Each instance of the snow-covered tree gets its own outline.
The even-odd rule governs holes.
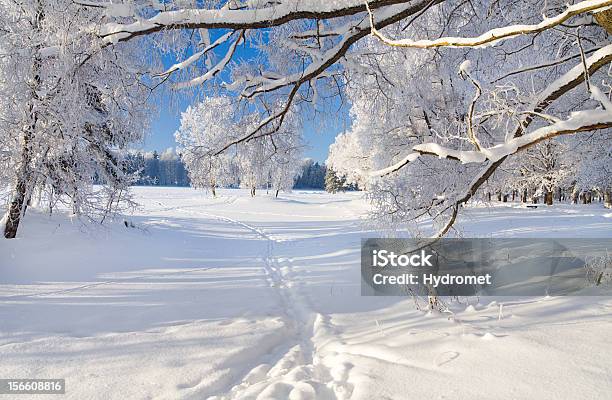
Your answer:
[[[575,170],[573,161],[566,155],[570,151],[568,145],[557,140],[549,140],[537,144],[516,156],[517,160],[510,161],[510,165],[516,164],[510,183],[512,187],[521,191],[531,191],[534,197],[543,196],[544,203],[548,205],[553,205],[554,192],[564,186],[569,186],[569,181],[575,174]]]
[[[353,142],[364,148],[361,175],[379,212],[405,220],[431,213],[441,224],[438,235],[448,233],[461,206],[472,198],[510,156],[556,136],[610,128],[609,102],[602,90],[609,88],[604,66],[611,62],[609,0],[546,0],[471,2],[469,8],[460,0],[394,0],[329,2],[304,0],[255,1],[157,2],[126,1],[118,4],[104,1],[36,3],[19,4],[4,0],[1,26],[17,26],[17,30],[3,31],[3,74],[15,74],[23,89],[5,88],[2,110],[23,110],[28,118],[9,116],[8,121],[39,131],[45,126],[82,126],[84,108],[71,101],[36,102],[41,93],[45,99],[58,88],[84,106],[87,80],[69,79],[53,80],[48,76],[78,76],[89,70],[94,93],[99,92],[106,103],[105,119],[129,115],[133,122],[139,108],[124,102],[128,90],[148,92],[159,85],[213,96],[227,92],[235,102],[233,114],[240,122],[210,154],[250,152],[259,156],[240,159],[244,172],[248,160],[270,155],[269,148],[296,111],[318,121],[339,104],[349,104],[364,117],[350,129],[361,137]],[[22,212],[34,179],[35,164],[45,157],[47,146],[12,128],[12,140],[2,140],[17,175],[9,221]],[[47,125],[32,116],[48,114],[51,122],[65,108],[80,118]],[[139,50],[146,54],[150,65],[158,66],[154,74],[138,74],[148,69],[130,66]],[[159,68],[167,51],[176,55],[178,62],[166,69]],[[255,50],[253,56],[237,57],[237,48],[245,43]],[[367,109],[373,119],[373,132],[368,134]],[[66,158],[54,143],[55,160]],[[400,208],[406,211],[389,213],[384,207]],[[45,12],[36,11],[36,4],[44,4]],[[134,140],[141,130],[129,129]],[[77,181],[88,174],[70,174]],[[139,93],[132,94],[131,99],[143,99]],[[261,140],[262,152],[254,145]],[[26,94],[18,99],[11,93]],[[71,193],[69,181],[64,192]]]
[[[470,86],[471,98],[454,95],[458,85],[446,71],[442,76],[441,85],[449,90],[451,105],[440,109],[452,129],[440,129],[430,117],[425,120],[432,135],[417,135],[413,142],[393,153],[386,147],[393,158],[387,167],[367,172],[367,176],[377,178],[376,182],[370,184],[370,191],[381,218],[400,219],[415,219],[423,215],[433,215],[435,219],[445,217],[436,236],[446,234],[453,225],[460,207],[474,196],[509,157],[560,135],[609,128],[612,111],[608,98],[599,88],[609,87],[605,72],[599,70],[612,59],[612,47],[608,44],[606,31],[589,19],[586,13],[607,6],[604,2],[588,1],[569,6],[558,2],[509,4],[502,15],[494,8],[483,7],[486,17],[481,17],[476,8],[470,24],[450,28],[463,35],[420,40],[410,39],[392,40],[375,28],[372,33],[387,45],[413,52],[436,47],[441,60],[432,63],[438,71],[445,72],[444,65],[457,54],[472,60],[455,64],[461,78]],[[459,18],[446,15],[443,7],[438,9],[444,24],[450,26],[465,20],[465,14]],[[540,22],[533,10],[535,6],[543,7],[545,15],[555,15]],[[408,96],[400,115],[411,116],[412,96]],[[407,143],[418,129],[411,123],[411,131],[403,136]],[[391,97],[392,101],[401,97],[389,96],[389,91],[379,90],[386,97]],[[384,68],[381,74],[387,78],[394,75]],[[496,47],[478,47],[490,43],[496,43]],[[376,147],[377,141],[371,140],[367,144]],[[426,70],[429,66],[424,64],[418,71]],[[564,23],[564,28],[550,29]],[[588,41],[592,48],[583,47]],[[506,27],[490,29],[494,25]],[[571,91],[572,96],[563,96]],[[565,22],[571,20],[569,27]]]
[[[299,163],[302,147],[298,128],[294,114],[288,115],[289,119],[273,137],[264,136],[237,143],[226,151],[219,151],[227,142],[230,137],[239,137],[256,123],[256,113],[239,117],[232,107],[237,107],[237,100],[225,95],[208,97],[182,114],[181,125],[175,136],[184,153],[183,157],[192,182],[195,186],[210,187],[214,195],[216,186],[225,186],[239,182],[242,187],[249,188],[254,197],[257,188],[270,186],[277,193],[282,190],[286,191],[291,189],[299,168]]]
[[[332,168],[327,168],[325,178],[325,190],[330,193],[336,193],[345,189],[346,180],[343,176],[339,176]]]
[[[300,172],[301,146],[297,144],[295,147],[291,146],[280,149],[276,152],[270,161],[269,171],[271,188],[275,193],[275,197],[278,197],[279,191],[287,192],[291,192],[296,178]],[[291,135],[292,139],[299,140],[299,135]]]
[[[189,107],[181,116],[181,126],[175,134],[176,141],[181,147],[183,154],[183,160],[189,173],[191,182],[194,187],[210,188],[212,194],[216,196],[216,188],[237,183],[239,178],[236,174],[235,164],[238,160],[235,149],[230,152],[216,154],[216,150],[225,144],[229,135],[237,134],[239,129],[238,120],[232,115],[233,100],[227,96],[215,96],[206,98],[196,105]]]
[[[126,199],[127,187],[134,177],[126,173],[122,150],[142,137],[147,116],[145,100],[150,91],[142,84],[139,74],[142,51],[135,43],[103,48],[91,29],[105,22],[105,16],[99,9],[82,6],[77,2],[60,0],[52,2],[37,0],[22,2],[0,1],[0,25],[11,29],[0,29],[0,145],[9,172],[2,183],[12,186],[6,214],[2,220],[4,237],[14,238],[34,192],[44,191],[50,207],[57,202],[67,203],[76,214],[102,219]],[[100,189],[92,186],[94,179],[105,184]]]
[[[609,132],[600,140],[596,140],[588,146],[583,153],[578,166],[578,170],[576,186],[576,190],[580,190],[584,191],[593,190],[597,191],[602,194],[604,201],[604,205],[612,209],[612,136]]]

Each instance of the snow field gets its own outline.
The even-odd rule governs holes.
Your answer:
[[[466,299],[462,304],[452,303],[453,315],[429,315],[415,309],[410,298],[360,297],[359,239],[376,234],[366,231],[361,217],[368,208],[359,193],[331,195],[313,192],[297,192],[275,199],[262,193],[252,200],[245,191],[225,190],[217,200],[202,192],[181,188],[135,188],[142,209],[127,217],[137,228],[126,228],[120,220],[97,230],[61,215],[50,218],[34,210],[26,219],[20,239],[0,242],[0,377],[67,378],[67,398],[208,399],[394,399],[417,398],[487,399],[491,398],[604,399],[612,388],[611,298],[591,297]],[[612,219],[608,210],[594,206],[558,206],[526,210],[515,204],[467,209],[458,230],[469,236],[564,237],[611,237]]]

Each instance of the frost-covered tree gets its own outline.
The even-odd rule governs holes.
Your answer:
[[[290,192],[294,186],[295,180],[300,172],[300,163],[302,146],[296,143],[295,145],[285,145],[282,149],[278,149],[271,159],[269,165],[269,176],[271,188],[275,193],[275,197],[278,197],[280,191],[286,192]],[[296,141],[300,140],[298,135],[290,135],[290,138]]]
[[[462,0],[393,0],[325,2],[312,0],[171,2],[127,1],[120,3],[96,0],[85,2],[62,2],[60,7],[49,6],[48,14],[64,17],[62,28],[48,29],[35,41],[25,33],[15,48],[9,42],[9,54],[29,54],[18,71],[36,86],[36,64],[53,65],[59,71],[71,71],[70,64],[85,72],[95,59],[115,62],[113,56],[127,48],[146,50],[148,60],[159,66],[167,51],[175,54],[177,63],[146,76],[147,89],[161,86],[210,95],[226,92],[235,100],[240,129],[230,132],[211,154],[237,153],[236,146],[246,144],[243,152],[256,151],[254,143],[261,141],[264,155],[291,119],[290,115],[298,111],[314,120],[322,120],[340,103],[372,110],[371,116],[383,115],[371,136],[364,131],[358,143],[364,148],[361,176],[378,211],[403,221],[430,213],[440,224],[439,236],[449,231],[461,206],[472,198],[510,156],[558,135],[591,132],[611,127],[605,68],[612,58],[608,37],[611,1],[605,0],[547,0],[470,2],[468,8]],[[5,1],[11,9],[2,26],[10,26],[15,21],[32,21],[30,2],[23,17],[15,2]],[[92,81],[110,77],[126,82],[121,73],[111,74],[99,69]],[[244,44],[254,49],[253,56],[237,57],[237,49]],[[45,152],[45,146],[32,150],[32,161]],[[29,168],[18,174],[31,183]],[[351,131],[366,129],[365,112],[362,126],[354,125]],[[77,44],[91,45],[96,51],[85,51]],[[9,154],[19,154],[14,139]],[[65,15],[76,15],[75,20],[65,22]],[[405,210],[390,213],[385,207]],[[25,192],[15,183],[15,193]],[[129,89],[143,88],[138,82]],[[23,120],[18,126],[32,126]]]
[[[182,114],[181,125],[175,136],[184,153],[183,157],[192,182],[197,187],[210,187],[214,195],[216,187],[239,183],[242,187],[249,188],[253,197],[258,189],[269,185],[275,192],[291,190],[298,171],[302,147],[296,117],[292,114],[288,116],[288,120],[274,136],[263,136],[235,144],[226,151],[219,151],[230,137],[239,137],[256,123],[256,114],[240,115],[234,108],[239,106],[237,100],[225,95],[219,95],[206,98],[195,106],[190,107]]]
[[[325,178],[325,190],[330,193],[336,193],[345,189],[346,180],[343,176],[339,176],[332,168],[327,168]]]
[[[408,39],[392,40],[375,28],[372,32],[386,45],[413,53],[437,47],[440,60],[416,69],[422,71],[432,67],[444,72],[444,65],[456,55],[472,61],[454,62],[460,77],[472,88],[468,91],[462,89],[458,93],[472,93],[471,97],[455,95],[459,83],[448,73],[442,74],[440,83],[453,102],[445,102],[446,95],[441,95],[441,102],[450,106],[438,109],[451,129],[435,126],[435,120],[424,118],[431,135],[418,134],[419,128],[415,123],[406,124],[403,141],[387,167],[366,171],[366,176],[378,180],[370,184],[370,193],[381,217],[392,221],[416,219],[423,215],[434,215],[434,220],[443,217],[437,236],[447,233],[452,226],[461,206],[475,195],[509,157],[530,149],[560,135],[609,128],[612,111],[608,97],[599,89],[609,87],[606,74],[599,69],[610,62],[612,56],[606,32],[585,14],[608,4],[588,1],[569,6],[558,2],[509,4],[502,14],[496,9],[502,2],[476,9],[470,24],[454,27],[461,35],[422,40]],[[400,115],[409,120],[414,114],[409,104],[419,103],[409,96]],[[441,20],[451,25],[465,21],[465,15],[455,20],[440,7]],[[540,17],[531,12],[538,5],[546,15],[555,15],[539,23],[535,23]],[[390,90],[380,89],[381,95],[399,103],[401,96],[389,96]],[[402,76],[400,71],[395,75],[382,68],[384,77]],[[377,148],[375,140],[360,140],[368,144]],[[478,47],[490,43],[496,43],[496,47],[484,48]],[[381,86],[379,78],[374,84]],[[572,96],[563,96],[571,91]],[[585,43],[592,46],[585,49]],[[554,179],[549,175],[545,180]]]
[[[0,25],[11,29],[0,29],[0,146],[8,171],[2,183],[10,186],[7,211],[2,220],[4,238],[14,238],[34,193],[43,193],[50,208],[58,202],[67,204],[77,214],[102,220],[127,199],[127,188],[135,177],[126,173],[123,149],[140,139],[144,131],[147,115],[145,100],[150,91],[142,84],[138,72],[141,68],[141,49],[133,44],[101,48],[100,41],[92,32],[92,27],[105,23],[105,15],[98,9],[83,6],[73,1],[53,1],[35,0],[23,2],[0,0]],[[94,180],[104,184],[100,187],[93,187]]]
[[[599,140],[596,140],[592,143],[582,152],[578,167],[576,190],[580,190],[584,191],[593,190],[598,191],[604,197],[604,205],[612,209],[612,137],[609,133]]]
[[[239,122],[232,113],[233,101],[227,96],[206,97],[202,102],[188,108],[181,116],[181,126],[175,134],[176,141],[181,147],[183,154],[183,160],[188,171],[192,185],[196,187],[209,188],[215,197],[217,187],[238,183],[238,178],[235,167],[238,160],[236,149],[216,155],[216,150],[225,144],[228,136],[237,134],[239,130]]]
[[[517,164],[510,182],[513,187],[522,191],[531,191],[535,197],[542,195],[546,205],[553,205],[554,192],[564,186],[568,185],[569,181],[575,174],[574,164],[567,155],[570,150],[568,145],[557,140],[549,140],[537,144],[516,156],[517,160],[514,164],[511,160],[510,165]]]

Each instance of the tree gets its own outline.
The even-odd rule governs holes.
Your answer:
[[[302,145],[299,143],[284,143],[283,148],[276,151],[270,161],[269,177],[271,186],[275,193],[275,197],[278,197],[280,191],[290,192],[294,186],[295,180],[299,173],[301,152]],[[288,139],[295,141],[299,141],[299,136],[295,135],[289,135]]]
[[[214,196],[216,196],[216,188],[238,182],[237,170],[231,167],[238,162],[236,152],[220,154],[214,154],[214,150],[226,139],[228,132],[235,132],[239,130],[238,123],[229,111],[233,105],[232,99],[226,96],[206,97],[202,102],[190,107],[181,115],[181,126],[175,134],[175,138],[181,147],[183,154],[183,160],[193,186],[209,188]]]
[[[542,193],[545,205],[553,205],[554,192],[566,184],[571,177],[575,176],[575,171],[566,154],[570,151],[567,145],[556,140],[549,140],[535,145],[522,153],[518,159],[514,174],[515,178],[510,181],[513,186],[523,190],[532,190],[535,197]],[[514,164],[510,161],[510,165]]]
[[[594,141],[583,150],[578,166],[578,173],[577,177],[576,188],[583,191],[594,190],[602,194],[604,201],[604,205],[608,208],[612,208],[612,146],[610,145],[612,138],[609,132],[598,140]]]
[[[145,171],[144,169],[145,179],[151,184],[156,185],[160,185],[160,164],[159,155],[157,151],[152,151],[154,152],[145,154]]]
[[[30,74],[25,81],[35,82],[32,66],[55,71],[94,70],[100,60],[102,67],[91,80],[118,76],[111,87],[146,91],[159,86],[203,92],[208,95],[231,94],[239,126],[209,150],[208,155],[238,154],[237,145],[246,144],[241,151],[258,153],[254,144],[261,141],[264,156],[296,114],[321,119],[321,113],[335,105],[351,103],[358,111],[359,96],[372,96],[374,111],[384,110],[383,126],[377,126],[372,136],[362,131],[363,156],[369,158],[360,174],[382,216],[388,206],[405,210],[392,215],[404,221],[432,214],[440,226],[437,237],[449,232],[462,205],[471,199],[511,155],[525,150],[538,143],[562,135],[596,132],[611,127],[608,100],[599,87],[606,88],[602,68],[612,60],[612,48],[607,41],[610,0],[577,1],[569,6],[559,0],[501,1],[465,4],[458,0],[396,0],[327,2],[284,0],[272,2],[171,2],[157,3],[129,1],[122,5],[100,1],[82,3],[66,1],[59,9],[82,20],[43,25],[41,40],[31,40],[34,34],[23,34],[20,41],[12,41],[14,34],[5,32],[8,54],[31,54],[18,70]],[[119,69],[117,74],[106,74],[114,68],[116,54],[124,67],[142,48],[157,65],[169,51],[181,57],[169,68],[152,72],[141,66]],[[31,140],[7,141],[15,160],[39,160],[47,148]],[[235,49],[246,43],[255,49],[253,59],[238,59]],[[19,7],[12,7],[3,26],[26,19]],[[31,189],[35,168],[24,168],[18,173]],[[59,12],[49,6],[49,15],[60,21]],[[32,126],[32,118],[10,126]],[[51,89],[53,80],[46,77],[40,81]],[[102,85],[93,85],[103,93],[112,93]],[[108,115],[128,115],[113,111],[114,101]],[[19,151],[19,143],[25,143],[28,152]],[[19,65],[18,56],[6,65]],[[80,108],[61,106],[81,114]],[[24,191],[15,183],[15,194]],[[46,109],[35,107],[36,112],[47,113]],[[22,85],[26,94],[32,85]],[[43,128],[37,119],[35,130]],[[24,24],[24,33],[33,26]],[[27,100],[20,109],[27,110]]]
[[[294,187],[301,189],[325,189],[325,179],[326,167],[321,165],[309,158],[306,159],[302,160],[299,170],[298,175],[295,180]]]
[[[499,82],[518,74],[559,65],[580,57],[581,62],[563,73],[552,82],[548,79],[525,102],[520,99],[527,91],[523,83],[512,82],[503,86],[496,86],[488,91],[489,101],[485,103],[484,109],[478,110],[478,101],[483,93],[483,86],[476,77],[469,61],[462,62],[459,68],[459,74],[474,87],[475,95],[466,108],[463,133],[459,136],[445,138],[447,143],[426,142],[410,146],[409,153],[390,166],[377,171],[371,174],[382,177],[400,170],[425,156],[435,156],[442,159],[456,160],[463,164],[480,164],[484,167],[476,174],[461,174],[473,176],[463,189],[449,196],[448,188],[441,190],[436,197],[428,195],[423,205],[429,214],[437,207],[436,216],[449,212],[446,221],[435,236],[439,237],[447,233],[454,223],[461,206],[470,199],[508,157],[518,152],[526,150],[539,143],[563,135],[609,128],[612,115],[612,106],[608,98],[591,81],[591,76],[612,60],[612,48],[603,38],[608,34],[602,29],[591,31],[589,39],[595,45],[590,56],[586,56],[582,43],[585,32],[578,27],[579,32],[570,36],[565,31],[557,29],[553,32],[549,29],[559,26],[577,15],[592,11],[601,11],[610,4],[604,1],[596,2],[584,1],[568,7],[562,12],[542,22],[529,25],[524,23],[495,29],[473,37],[446,37],[430,40],[390,40],[377,29],[371,13],[372,33],[384,43],[393,47],[410,48],[443,48],[462,47],[471,48],[492,43],[499,43],[508,38],[520,38],[527,34],[547,33],[514,53],[506,51],[501,44],[496,47],[504,52],[504,60],[507,64],[511,54],[523,56],[530,54],[536,60],[544,54],[541,47],[532,45],[538,40],[545,41],[553,39],[559,31],[562,37],[572,36],[572,51],[578,51],[578,55],[568,56],[557,62],[550,62],[509,72],[490,82]],[[554,102],[584,82],[587,93],[568,101],[574,108],[584,106],[590,96],[599,105],[600,109],[588,106],[564,119],[546,114],[546,110],[556,110]],[[509,15],[525,19],[520,6],[518,12],[511,10],[502,17],[507,21]],[[527,130],[537,117],[536,128],[529,134]],[[555,12],[560,5],[550,4]],[[486,73],[481,64],[479,73]],[[410,212],[422,209],[411,207]],[[518,115],[518,124],[514,123]],[[466,144],[470,150],[464,150]],[[396,204],[397,198],[392,196]]]
[[[325,179],[325,190],[330,193],[335,193],[339,191],[344,191],[345,187],[346,180],[338,176],[334,170],[329,167],[326,172]]]
[[[2,183],[12,187],[8,208],[2,221],[4,238],[14,238],[34,193],[42,193],[50,208],[57,202],[69,204],[75,214],[103,221],[108,214],[129,200],[127,188],[135,176],[126,173],[127,166],[121,150],[143,136],[148,110],[143,105],[149,92],[145,86],[139,85],[140,49],[132,44],[101,49],[97,38],[91,34],[90,27],[103,21],[104,15],[98,10],[67,1],[50,2],[37,0],[26,2],[0,1],[0,25],[12,28],[0,30],[0,147],[10,174],[5,175]],[[100,189],[91,185],[96,180],[104,184]]]
[[[296,120],[293,114],[287,116],[288,120],[273,138],[265,136],[238,143],[229,151],[218,153],[217,149],[227,140],[228,134],[238,137],[256,123],[255,115],[251,114],[238,118],[238,113],[227,112],[236,104],[234,99],[225,95],[206,97],[197,105],[189,108],[182,114],[181,126],[174,136],[181,145],[187,169],[195,186],[210,186],[214,196],[216,187],[220,185],[224,186],[238,182],[243,187],[249,188],[252,196],[255,196],[257,188],[271,186],[278,196],[279,190],[290,190],[298,170],[298,162],[302,147]]]

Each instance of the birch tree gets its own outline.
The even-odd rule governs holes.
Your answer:
[[[2,150],[10,172],[3,183],[12,186],[7,211],[2,220],[4,238],[14,238],[35,190],[43,191],[50,204],[62,202],[70,206],[74,213],[101,220],[125,198],[132,177],[124,172],[121,149],[141,138],[145,127],[146,113],[143,99],[151,92],[141,85],[138,73],[139,49],[131,44],[101,50],[99,39],[89,32],[90,25],[100,23],[104,17],[97,9],[81,6],[71,1],[50,2],[39,0],[24,3],[6,0],[0,3],[0,40],[0,93],[2,97],[0,108],[0,131]],[[95,177],[106,184],[101,188],[94,188],[92,184]]]

